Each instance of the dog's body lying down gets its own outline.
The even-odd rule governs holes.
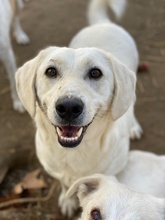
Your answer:
[[[59,199],[59,203],[62,208],[62,213],[67,213],[71,215],[72,211],[77,205],[74,200],[70,201],[65,200],[65,194],[68,187],[78,178],[98,172],[100,173],[116,175],[126,166],[129,147],[129,138],[139,138],[141,134],[141,129],[134,116],[133,108],[135,97],[136,72],[138,63],[138,55],[134,41],[126,31],[109,21],[100,20],[102,23],[91,26],[81,31],[74,39],[71,44],[71,48],[65,48],[51,47],[44,50],[35,58],[27,63],[17,71],[16,77],[18,94],[25,107],[35,121],[37,129],[36,140],[37,155],[41,163],[45,169],[50,175],[59,180],[62,186],[62,192]],[[105,2],[101,0],[100,3],[104,2],[103,7],[105,11]],[[91,4],[91,11],[93,8]]]
[[[12,30],[13,34],[18,44],[25,44],[29,42],[29,39],[22,29],[18,16],[19,9],[20,10],[23,6],[23,0],[0,0],[0,61],[2,61],[5,67],[8,74],[8,77],[10,81],[11,94],[13,102],[13,106],[16,111],[23,112],[24,110],[22,104],[19,99],[16,91],[15,80],[15,73],[17,68],[16,65],[15,56],[12,48],[11,41],[10,33],[12,28]]]
[[[165,156],[158,156],[154,154],[149,152],[141,151],[133,150],[135,151],[130,151],[127,164],[123,171],[117,175],[117,178],[120,182],[133,188],[137,191],[144,192],[160,198],[165,198]]]
[[[165,156],[157,156],[151,153],[145,152],[135,151],[129,152],[129,160],[127,165],[123,172],[117,177],[120,182],[120,184],[115,177],[96,174],[81,179],[74,183],[68,192],[68,196],[73,195],[76,191],[81,204],[83,209],[81,217],[81,220],[150,220],[164,220],[165,218]]]

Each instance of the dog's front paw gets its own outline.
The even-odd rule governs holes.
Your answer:
[[[135,124],[131,127],[130,132],[130,139],[135,140],[136,139],[140,139],[143,133],[143,131],[139,123],[136,121],[136,123],[133,123]]]
[[[69,218],[73,217],[74,212],[78,207],[78,200],[75,198],[74,197],[70,198],[65,198],[67,197],[63,194],[61,194],[59,198],[58,203],[61,209],[61,212],[63,216],[68,216]]]

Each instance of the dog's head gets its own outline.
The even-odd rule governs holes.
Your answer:
[[[134,101],[135,99],[135,88],[136,78],[134,73],[116,59],[110,54],[98,49],[92,48],[77,49],[50,47],[39,53],[37,57],[23,65],[23,67],[19,68],[16,74],[16,81],[18,94],[25,108],[33,118],[36,112],[36,102],[46,116],[51,124],[55,127],[59,142],[63,147],[75,147],[80,144],[86,130],[96,117],[100,117],[108,112],[112,119],[116,120],[123,115]]]
[[[79,199],[82,210],[82,214],[80,220],[144,220],[148,219],[153,220],[157,219],[162,220],[165,218],[165,200],[156,198],[149,195],[136,192],[124,185],[119,183],[115,177],[98,174],[95,174],[90,176],[84,177],[76,181],[70,188],[67,193],[66,197],[70,197],[76,193]]]

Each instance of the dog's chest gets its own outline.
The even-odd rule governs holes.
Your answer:
[[[43,139],[41,140],[39,136],[37,134],[36,141],[37,154],[41,163],[47,172],[52,176],[60,180],[60,179],[67,184],[73,181],[78,178],[86,175],[91,174],[94,172],[99,172],[102,168],[100,167],[103,167],[102,154],[100,154],[100,150],[97,146],[93,147],[89,146],[90,147],[87,151],[87,146],[84,147],[80,146],[76,149],[66,149],[62,147],[56,142],[51,141],[46,143],[44,143]]]
[[[36,144],[37,154],[40,161],[44,168],[51,176],[60,180],[68,186],[69,186],[77,179],[83,176],[89,175],[94,173],[115,174],[120,171],[124,167],[127,160],[128,142],[128,138],[121,140],[121,145],[116,139],[115,135],[107,140],[102,144],[99,138],[95,138],[95,140],[84,142],[76,148],[70,149],[64,148],[59,145],[57,140],[54,138],[47,139],[42,137],[37,132],[36,139]]]

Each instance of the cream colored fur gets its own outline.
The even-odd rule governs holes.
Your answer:
[[[118,174],[126,165],[128,159],[129,143],[129,138],[140,138],[141,134],[141,128],[134,115],[134,110],[136,78],[136,71],[138,63],[138,55],[135,43],[130,35],[122,28],[110,22],[87,27],[75,36],[69,48],[50,47],[42,51],[32,60],[28,62],[16,72],[17,90],[20,98],[24,106],[35,121],[37,130],[36,135],[36,147],[37,155],[44,168],[52,177],[56,178],[61,182],[62,190],[59,200],[59,204],[63,214],[68,214],[70,217],[78,204],[76,200],[66,200],[65,195],[66,191],[74,181],[81,177],[99,172],[105,174]],[[61,146],[58,140],[57,131],[57,127],[60,127],[62,120],[57,113],[56,104],[63,97],[80,99],[83,104],[83,110],[81,115],[76,119],[76,125],[82,128],[88,126],[82,140],[76,148],[66,148]],[[102,76],[98,79],[90,79],[90,72],[92,68],[97,68],[102,72]],[[45,74],[50,67],[56,68],[56,73],[55,77],[49,77]]]
[[[117,178],[111,176],[105,176],[100,174],[96,174],[86,177],[82,178],[73,184],[69,190],[67,196],[71,196],[76,192],[80,201],[80,204],[83,209],[81,217],[79,220],[94,220],[96,219],[91,217],[94,209],[100,217],[97,216],[97,220],[165,220],[165,160],[165,156],[158,156],[151,153],[139,151],[133,151],[129,153],[129,158],[127,166],[125,168]],[[118,183],[117,179],[120,181]]]

